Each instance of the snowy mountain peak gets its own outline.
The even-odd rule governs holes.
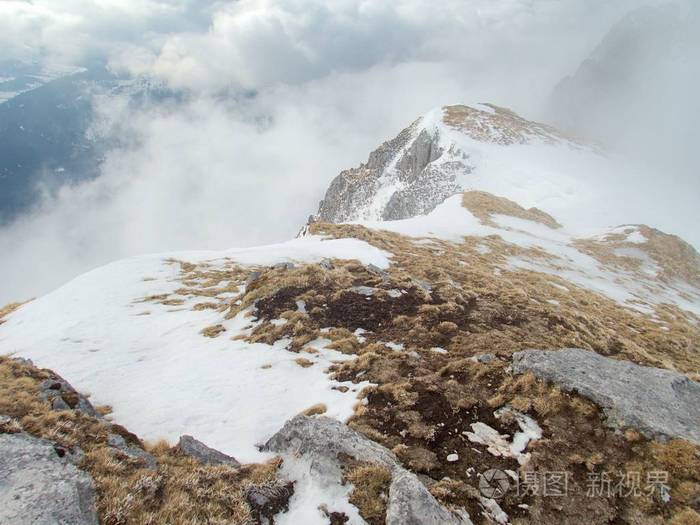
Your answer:
[[[567,182],[571,166],[581,164],[561,156],[598,157],[593,148],[566,136],[551,126],[527,120],[510,110],[491,104],[445,106],[428,112],[370,154],[368,161],[358,167],[341,172],[332,182],[320,206],[316,220],[336,223],[360,220],[398,220],[426,214],[450,196],[466,190],[483,190],[502,195],[529,205],[537,205],[546,198],[551,205],[553,194],[549,177],[555,173],[557,185]],[[546,165],[554,158],[561,160],[554,169]],[[570,179],[582,181],[578,176]]]
[[[525,119],[510,109],[487,103],[470,106],[462,105],[447,106],[431,112],[420,119],[424,129],[430,126],[437,131],[446,128],[461,132],[476,141],[503,145],[526,144],[536,140],[540,140],[550,143],[562,141],[575,142],[553,127]],[[433,120],[438,117],[437,123]]]

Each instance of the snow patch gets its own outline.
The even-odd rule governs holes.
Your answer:
[[[112,405],[114,419],[147,440],[166,439],[173,444],[183,434],[193,435],[212,447],[245,462],[259,461],[267,457],[255,447],[280,429],[286,420],[319,402],[328,406],[327,416],[343,420],[352,415],[358,391],[370,383],[338,383],[323,372],[333,362],[352,358],[319,343],[319,353],[308,356],[317,366],[303,368],[294,361],[299,355],[285,350],[289,341],[281,340],[272,345],[231,339],[250,332],[258,323],[242,312],[233,319],[223,321],[218,311],[191,309],[199,299],[184,297],[185,303],[177,308],[140,300],[148,296],[173,293],[180,287],[178,266],[165,262],[169,258],[208,263],[214,267],[231,259],[244,264],[272,264],[289,261],[316,262],[328,257],[349,258],[386,268],[389,263],[387,253],[354,239],[329,240],[314,236],[267,247],[219,252],[190,252],[136,257],[112,263],[81,276],[53,292],[28,303],[12,314],[0,328],[0,351],[32,359],[38,366],[55,369],[80,391],[91,394],[94,403]],[[203,337],[200,330],[219,323],[227,330],[215,338]],[[349,387],[346,393],[333,388],[342,385]]]
[[[481,444],[487,447],[487,451],[496,457],[514,457],[522,466],[529,461],[530,455],[524,451],[529,443],[542,437],[542,431],[536,421],[528,416],[509,407],[505,407],[493,413],[498,420],[504,416],[513,417],[521,430],[513,436],[512,441],[508,440],[509,436],[500,434],[497,430],[482,422],[471,423],[472,432],[463,432],[471,442]]]
[[[364,520],[360,516],[357,508],[348,502],[348,498],[353,488],[352,484],[328,483],[328,479],[317,476],[308,459],[283,456],[284,461],[281,471],[281,475],[295,480],[295,492],[289,503],[289,511],[275,516],[275,523],[282,525],[328,525],[328,517],[318,508],[323,505],[331,512],[344,512],[349,518],[349,524],[365,524]]]

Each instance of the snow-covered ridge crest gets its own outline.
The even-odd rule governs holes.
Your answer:
[[[487,255],[498,279],[502,272],[523,270],[562,278],[565,282],[599,294],[637,312],[657,316],[656,310],[663,305],[672,305],[694,315],[700,315],[700,256],[694,248],[680,238],[643,225],[627,225],[604,229],[595,235],[580,236],[561,226],[554,217],[534,207],[527,209],[506,198],[479,191],[472,191],[450,197],[429,214],[399,221],[357,221],[361,225],[371,229],[396,233],[412,239],[418,244],[434,244],[438,253],[443,253],[438,242],[447,241],[454,245],[475,244],[477,252]],[[475,262],[466,260],[465,266]]]
[[[599,157],[594,147],[566,136],[551,126],[527,120],[508,109],[491,104],[476,104],[472,106],[456,105],[434,109],[418,119],[393,139],[386,142],[370,154],[367,162],[354,169],[345,170],[333,180],[315,218],[320,221],[337,223],[358,220],[398,220],[428,213],[448,197],[465,190],[478,189],[500,194],[519,201],[525,196],[522,190],[527,186],[535,199],[552,198],[552,186],[568,184],[573,177],[567,177],[571,165],[581,165],[570,157]],[[552,181],[552,175],[557,175],[557,181]],[[550,166],[555,158],[555,167]]]
[[[540,140],[549,143],[566,142],[584,147],[584,143],[578,140],[568,136],[551,126],[525,119],[510,109],[487,103],[478,104],[473,107],[465,105],[454,105],[441,108],[438,121],[432,124],[437,129],[446,126],[459,131],[477,141],[494,143],[506,146],[516,144],[525,144]],[[430,123],[430,118],[435,114],[432,112],[423,118],[426,126]]]

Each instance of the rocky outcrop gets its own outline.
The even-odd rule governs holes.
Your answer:
[[[333,180],[320,204],[317,215],[311,221],[338,223],[362,220],[399,220],[427,214],[449,197],[463,191],[473,189],[470,174],[479,170],[484,156],[478,147],[478,143],[506,146],[521,145],[534,141],[551,144],[565,142],[575,148],[582,146],[550,126],[527,120],[507,109],[488,104],[482,104],[471,107],[462,105],[448,106],[434,110],[417,120],[392,140],[384,143],[368,157],[368,161],[356,168],[344,171]]]
[[[470,167],[459,163],[454,164],[444,163],[438,167],[428,166],[416,174],[414,178],[395,192],[391,196],[382,212],[381,220],[399,220],[427,214],[449,197],[460,192],[461,188],[455,180],[460,171],[466,173],[470,172]]]
[[[441,144],[439,130],[421,127],[419,120],[404,130],[394,139],[385,143],[369,155],[368,161],[357,168],[344,171],[332,181],[315,219],[326,222],[336,223],[362,219],[397,220],[428,213],[450,196],[460,191],[459,185],[455,182],[457,174],[469,172],[471,168],[465,163],[466,157],[443,163],[438,167],[432,164],[443,156],[444,151]]]
[[[41,397],[49,401],[54,410],[78,410],[92,417],[98,418],[102,417],[96,410],[86,397],[79,393],[65,380],[56,374],[52,372],[52,377],[41,383]]]
[[[359,461],[371,463],[388,469],[392,474],[386,518],[386,523],[392,525],[452,525],[461,525],[472,524],[466,513],[455,514],[439,504],[416,475],[404,469],[392,452],[336,420],[324,417],[315,418],[303,416],[297,416],[291,420],[265,444],[264,449],[277,453],[294,455],[308,460],[314,473],[329,484],[339,484],[342,478],[342,457],[350,457]]]
[[[142,464],[146,468],[152,470],[157,470],[158,466],[157,462],[154,456],[145,450],[140,442],[136,438],[128,441],[121,435],[114,433],[110,433],[108,436],[108,445],[114,449],[129,457],[130,459],[135,460]]]
[[[87,474],[79,470],[66,459],[61,458],[51,443],[23,434],[0,434],[0,523],[18,525],[98,525],[98,520],[95,507],[95,493],[91,479]]]
[[[403,469],[396,469],[393,473],[392,480],[389,491],[389,499],[385,524],[390,525],[463,524],[471,524],[469,517],[464,511],[459,514],[451,513],[439,504],[415,474]]]
[[[241,466],[239,462],[234,458],[209,447],[191,436],[185,435],[180,437],[177,447],[178,452],[191,457],[206,465],[227,465],[236,468]]]
[[[567,391],[574,391],[590,399],[603,408],[611,426],[620,428],[633,427],[652,438],[682,438],[700,445],[700,384],[681,374],[663,369],[642,366],[626,361],[619,361],[585,350],[569,348],[557,351],[530,350],[514,353],[512,371],[519,374],[529,371],[539,378],[556,384]]]

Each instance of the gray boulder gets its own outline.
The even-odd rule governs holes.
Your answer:
[[[399,466],[399,462],[393,453],[389,450],[336,420],[326,417],[311,417],[299,415],[286,422],[282,429],[270,438],[262,449],[278,453],[287,453],[299,456],[304,456],[312,459],[316,470],[321,474],[340,479],[342,471],[338,456],[343,455],[355,457],[363,461],[371,462],[391,470]]]
[[[389,491],[389,498],[385,525],[410,525],[471,523],[469,516],[466,512],[462,511],[457,514],[452,513],[437,503],[435,499],[416,475],[402,469],[394,473]]]
[[[138,461],[146,468],[152,470],[157,470],[158,466],[155,457],[136,444],[127,442],[125,438],[118,434],[110,433],[108,436],[108,445],[112,448],[124,454],[130,458]]]
[[[512,372],[519,374],[530,371],[537,377],[554,383],[567,391],[574,391],[596,403],[604,409],[609,425],[615,428],[634,427],[650,438],[682,438],[700,445],[700,384],[681,374],[663,369],[641,366],[630,362],[611,359],[589,351],[570,348],[556,351],[527,350],[513,354]]]
[[[59,457],[51,443],[23,434],[1,434],[0,439],[0,518],[0,523],[18,525],[97,525],[98,521],[95,505],[95,493],[92,481],[88,474],[79,470],[71,463]]]
[[[339,483],[342,478],[342,464],[339,457],[349,456],[359,461],[372,463],[387,468],[392,474],[386,520],[389,525],[419,524],[424,525],[466,525],[472,523],[465,513],[455,514],[443,507],[428,491],[416,475],[403,468],[394,454],[389,450],[338,421],[327,417],[310,417],[299,415],[286,422],[283,428],[272,437],[264,446],[264,450],[308,459],[316,474],[330,484]]]
[[[56,374],[53,374],[52,378],[42,382],[40,386],[40,396],[50,402],[54,410],[75,410],[80,411],[92,417],[99,418],[103,418],[96,410],[86,397],[79,393],[65,380]]]
[[[191,436],[185,435],[180,437],[177,447],[178,451],[183,454],[194,458],[206,465],[228,465],[237,468],[241,466],[239,462],[234,458],[209,447]]]

